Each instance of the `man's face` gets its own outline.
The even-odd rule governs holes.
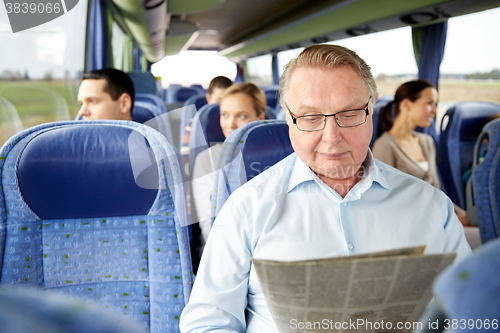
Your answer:
[[[101,120],[105,119],[114,120],[131,120],[130,116],[131,100],[127,94],[122,94],[115,102],[111,97],[104,89],[107,85],[107,81],[104,79],[86,79],[82,81],[78,94],[78,101],[81,107],[78,113],[85,120]]]
[[[217,87],[213,89],[211,94],[208,94],[207,92],[206,96],[208,104],[212,104],[220,102],[220,100],[226,89],[227,88],[223,88]]]
[[[298,156],[322,179],[327,182],[336,181],[345,181],[355,177],[366,156],[372,135],[371,109],[370,114],[367,118],[365,123],[355,127],[347,128],[340,128],[335,121],[334,117],[327,117],[324,130],[309,132],[299,131],[288,114],[289,132],[292,145]],[[323,69],[307,67],[297,68],[292,72],[289,84],[289,96],[288,107],[295,116],[301,116],[311,114],[334,114],[338,112],[355,109],[365,109],[370,96],[368,86],[354,70],[346,66],[340,66],[330,69]]]

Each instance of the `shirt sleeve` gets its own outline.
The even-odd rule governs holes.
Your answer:
[[[464,258],[470,255],[472,251],[469,244],[466,239],[463,226],[458,219],[454,209],[454,205],[450,199],[446,197],[447,205],[447,219],[444,226],[445,232],[445,241],[444,246],[443,253],[452,252],[456,252],[457,256],[455,262],[459,261]]]
[[[241,213],[230,197],[223,207],[213,225],[210,237],[205,247],[200,266],[189,301],[182,314],[180,322],[180,329],[182,333],[201,332],[246,332],[245,310],[247,306],[248,281],[251,264],[251,254],[248,237],[245,231]]]

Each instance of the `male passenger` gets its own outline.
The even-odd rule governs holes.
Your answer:
[[[224,76],[218,76],[214,78],[213,78],[210,83],[208,88],[206,94],[207,103],[209,104],[218,103],[220,100],[226,89],[230,87],[233,83],[230,79]]]
[[[306,49],[286,66],[280,81],[281,105],[287,112],[290,139],[295,152],[235,191],[222,208],[212,228],[189,302],[181,316],[181,332],[202,332],[213,330],[220,332],[277,332],[250,258],[284,261],[304,260],[372,252],[426,244],[426,253],[457,252],[460,259],[471,252],[464,235],[463,228],[455,215],[452,202],[439,190],[425,182],[401,172],[374,159],[369,148],[372,132],[372,109],[378,95],[376,85],[368,65],[353,51],[336,45],[314,45]]]
[[[127,74],[119,70],[110,68],[94,70],[84,74],[83,79],[78,94],[78,101],[81,107],[78,113],[84,120],[108,119],[111,120],[132,120],[132,109],[134,104],[135,92],[132,81]]]

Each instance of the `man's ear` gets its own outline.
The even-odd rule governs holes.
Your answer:
[[[131,120],[132,102],[131,96],[127,93],[123,93],[120,97],[119,99],[121,112],[122,114],[122,120]]]

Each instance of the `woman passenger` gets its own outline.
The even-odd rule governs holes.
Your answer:
[[[432,125],[432,121],[436,114],[438,95],[436,88],[433,84],[424,80],[417,80],[404,83],[396,91],[394,100],[385,107],[380,116],[379,130],[382,135],[375,141],[372,152],[375,158],[404,172],[421,179],[440,189],[440,183],[437,171],[436,160],[436,151],[433,138],[429,135],[415,131],[416,127],[428,127]],[[465,211],[455,205],[455,211],[461,223],[468,226],[468,221],[465,216]]]
[[[262,90],[255,85],[250,83],[237,83],[226,89],[220,101],[220,123],[224,136],[227,137],[236,129],[250,122],[265,119],[266,101],[265,95]],[[202,243],[206,243],[211,227],[211,195],[213,190],[215,178],[215,173],[222,148],[222,142],[209,148],[198,154],[195,161],[192,180],[193,196],[195,207],[197,214],[202,235]]]

